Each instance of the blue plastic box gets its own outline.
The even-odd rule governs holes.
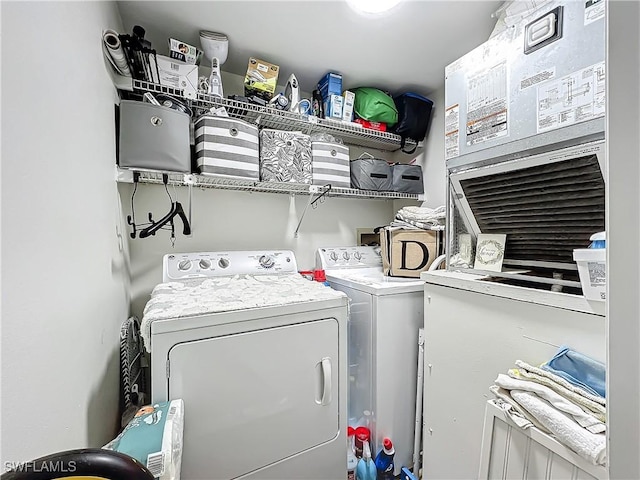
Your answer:
[[[329,72],[319,81],[317,87],[324,101],[327,99],[329,95],[342,95],[342,78],[341,74],[333,72]]]
[[[401,480],[418,480],[417,476],[412,473],[407,467],[402,467],[400,477]]]

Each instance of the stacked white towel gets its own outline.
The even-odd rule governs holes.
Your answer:
[[[508,375],[499,374],[490,390],[497,398],[496,403],[518,426],[524,429],[534,427],[552,435],[559,441],[595,465],[606,465],[606,439],[605,434],[606,400],[571,384],[560,377],[519,360],[515,362],[518,368],[509,370]]]
[[[594,416],[582,410],[579,406],[568,399],[560,395],[548,387],[531,381],[516,379],[503,374],[499,374],[495,382],[496,385],[510,391],[515,390],[527,391],[535,394],[550,403],[552,407],[569,415],[581,426],[593,433],[603,433],[606,429],[605,424]]]
[[[548,387],[577,404],[587,412],[591,414],[603,422],[606,420],[606,399],[588,392],[583,389],[572,384],[563,378],[543,369],[532,366],[518,359],[515,364],[520,368],[508,370],[509,376],[532,381],[544,385]]]
[[[443,230],[445,224],[446,210],[444,206],[433,209],[426,207],[407,206],[400,209],[397,213],[394,220],[392,221],[391,226],[412,229],[437,230]]]
[[[539,420],[557,439],[594,465],[606,465],[606,438],[603,433],[594,434],[581,427],[561,412],[532,393],[525,391],[515,390],[511,392],[513,399]]]

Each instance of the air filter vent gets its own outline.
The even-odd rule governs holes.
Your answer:
[[[572,257],[573,249],[586,247],[590,236],[595,232],[605,230],[605,185],[596,154],[523,168],[516,168],[487,175],[461,179],[460,184],[463,194],[463,200],[470,211],[480,233],[502,233],[508,235],[504,262],[519,265],[538,265],[549,262],[575,265]]]

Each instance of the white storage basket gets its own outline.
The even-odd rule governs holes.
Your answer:
[[[349,151],[348,147],[339,143],[314,141],[311,146],[312,156],[313,184],[322,185],[330,184],[332,186],[350,188],[351,184],[350,174]]]
[[[195,123],[195,146],[198,171],[203,174],[224,178],[259,180],[259,151],[258,128],[242,120],[209,115],[205,115],[198,118]]]

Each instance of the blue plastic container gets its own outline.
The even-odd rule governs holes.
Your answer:
[[[376,457],[375,462],[377,473],[377,480],[390,480],[394,479],[394,457],[395,451],[391,440],[387,436],[383,440],[383,447]]]

